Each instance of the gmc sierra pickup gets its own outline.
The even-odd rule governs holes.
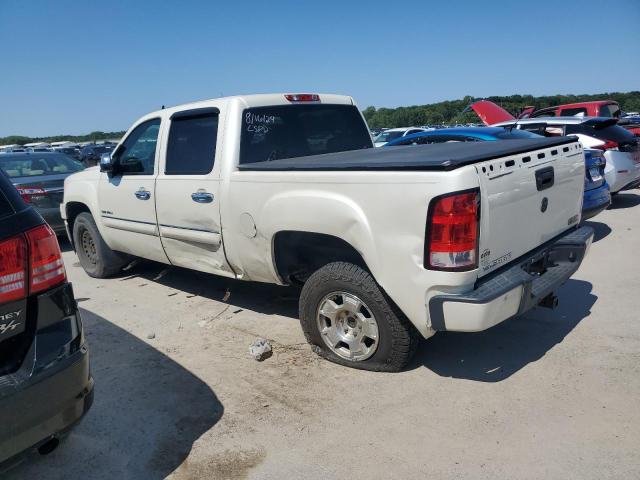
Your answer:
[[[89,275],[101,278],[116,274],[134,256],[237,279],[301,286],[300,319],[306,337],[320,355],[342,364],[363,369],[396,371],[407,365],[421,335],[428,338],[438,331],[481,331],[538,305],[554,305],[553,291],[577,270],[594,236],[589,227],[579,227],[585,168],[582,146],[574,137],[400,147],[393,149],[374,149],[365,121],[351,97],[320,94],[270,94],[222,98],[164,109],[144,116],[133,125],[111,155],[103,156],[100,167],[91,168],[66,178],[61,212],[81,264]]]

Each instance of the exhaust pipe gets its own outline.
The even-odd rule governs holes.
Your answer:
[[[557,308],[559,303],[558,297],[552,293],[543,298],[539,303],[539,306],[546,308],[553,309]]]
[[[57,437],[52,437],[39,446],[37,450],[39,454],[44,456],[49,454],[56,450],[59,445],[60,441]]]

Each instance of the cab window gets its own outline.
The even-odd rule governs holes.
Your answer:
[[[213,168],[215,156],[219,114],[217,109],[203,109],[204,111],[183,112],[172,117],[166,157],[165,174],[170,175],[201,175],[210,173]]]
[[[155,156],[159,130],[161,121],[158,119],[152,119],[141,124],[136,127],[117,150],[114,154],[114,163],[117,167],[118,173],[124,175],[152,175],[154,172]]]

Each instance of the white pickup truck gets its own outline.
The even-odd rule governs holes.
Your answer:
[[[134,124],[111,155],[103,157],[101,165],[70,176],[65,181],[62,215],[81,264],[89,275],[101,278],[116,274],[134,256],[237,279],[301,286],[300,319],[306,337],[320,355],[341,364],[365,369],[395,371],[406,366],[421,336],[427,338],[439,331],[481,331],[538,305],[554,306],[554,290],[577,270],[594,236],[590,227],[579,227],[584,178],[584,158],[581,144],[573,137],[400,147],[374,149],[367,125],[351,97],[321,94],[271,94],[222,98],[164,109],[145,116]]]

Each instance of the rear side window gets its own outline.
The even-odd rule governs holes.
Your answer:
[[[599,111],[599,116],[604,117],[612,117],[616,118],[620,117],[620,109],[618,105],[612,104],[606,104],[608,105],[604,105],[600,106]]]
[[[544,136],[545,134],[545,129],[548,125],[545,123],[530,123],[526,124],[521,124],[520,127],[521,130],[533,133]]]
[[[534,112],[531,116],[532,118],[539,117],[555,117],[556,115],[556,111],[554,110],[540,110],[542,111]]]
[[[561,116],[574,116],[580,114],[588,115],[587,114],[587,109],[582,107],[583,108],[572,108],[562,109],[561,112]]]
[[[207,174],[212,171],[215,158],[219,113],[213,110],[205,113],[196,113],[190,114],[186,112],[177,117],[172,118],[168,142],[165,170],[166,175],[190,175]]]
[[[497,133],[495,136],[499,139],[503,140],[512,139],[533,139],[540,138],[540,135],[530,131],[515,129],[505,129],[505,131]]]
[[[311,105],[290,105],[250,108],[243,111],[240,156],[240,164],[266,161],[369,148],[373,148],[371,137],[365,123],[356,107],[351,105],[332,105],[315,104]]]

